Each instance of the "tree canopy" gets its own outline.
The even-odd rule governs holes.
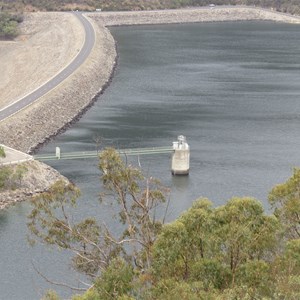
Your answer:
[[[33,209],[29,217],[28,225],[34,240],[56,246],[61,249],[69,249],[74,253],[73,265],[76,270],[85,274],[94,279],[110,266],[111,261],[122,258],[125,263],[133,264],[138,270],[149,269],[151,265],[153,244],[162,226],[162,221],[157,218],[155,211],[159,204],[165,202],[167,190],[156,179],[145,177],[141,170],[126,164],[114,149],[108,149],[101,153],[99,167],[102,173],[101,179],[105,192],[101,194],[101,199],[116,204],[118,211],[118,219],[123,227],[123,232],[117,235],[104,224],[99,223],[95,218],[88,218],[76,223],[70,213],[70,207],[75,205],[80,192],[73,184],[66,184],[60,180],[50,190],[35,197],[32,202]]]
[[[0,192],[3,191],[10,190],[14,190],[22,186],[22,180],[27,171],[27,167],[22,164],[20,164],[16,166],[0,166]]]
[[[0,10],[0,39],[9,39],[13,38],[17,36],[19,32],[18,31],[18,23],[20,23],[23,21],[23,17],[20,15],[11,14],[6,12],[1,12]]]
[[[119,211],[119,221],[123,226],[123,232],[116,236],[106,225],[91,217],[74,224],[69,211],[70,206],[75,205],[79,190],[73,185],[59,182],[48,191],[34,198],[32,203],[33,209],[29,219],[29,227],[33,238],[38,241],[73,251],[73,267],[91,278],[91,287],[83,294],[72,297],[74,300],[101,299],[173,299],[298,299],[300,295],[300,238],[298,234],[300,207],[300,169],[295,169],[291,178],[284,183],[273,188],[270,194],[270,202],[273,208],[273,213],[266,214],[260,201],[250,197],[233,198],[221,207],[214,207],[212,202],[203,198],[196,200],[192,207],[171,223],[166,224],[155,215],[155,210],[165,202],[168,190],[162,186],[158,180],[145,177],[142,170],[127,164],[114,149],[107,149],[101,153],[99,168],[102,173],[101,179],[104,191],[101,196],[102,200],[115,202]],[[60,299],[54,292],[48,292],[44,299]]]

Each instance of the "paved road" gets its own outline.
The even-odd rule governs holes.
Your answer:
[[[23,98],[8,106],[0,110],[0,122],[6,118],[16,113],[31,104],[37,100],[42,96],[54,88],[73,73],[79,66],[83,63],[90,53],[94,45],[95,39],[95,34],[92,26],[90,22],[79,12],[73,12],[79,19],[82,23],[84,27],[85,31],[85,41],[83,46],[81,50],[73,61],[64,69],[58,74],[46,83],[39,88],[34,91]]]

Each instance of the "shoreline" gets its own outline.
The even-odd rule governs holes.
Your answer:
[[[0,137],[1,143],[23,152],[30,153],[36,152],[37,150],[56,136],[69,128],[82,117],[82,116],[96,101],[109,85],[113,78],[117,63],[117,53],[115,43],[109,31],[92,22],[95,29],[95,37],[97,42],[91,52],[84,65],[79,68],[67,79],[52,91],[40,98],[40,100],[29,106],[17,114],[5,120],[0,123]],[[68,179],[63,176],[57,171],[51,167],[39,161],[33,160],[20,164],[28,170],[26,173],[21,187],[15,190],[5,190],[0,192],[0,211],[7,208],[16,203],[25,201],[35,195],[47,190],[58,180],[62,180],[68,183]],[[58,109],[62,114],[57,113]]]
[[[174,10],[128,12],[101,12],[85,13],[86,17],[92,22],[96,37],[96,42],[91,54],[85,63],[76,70],[72,75],[56,88],[42,97],[36,102],[15,115],[0,123],[0,141],[11,147],[27,153],[35,153],[45,144],[69,128],[81,118],[84,114],[97,100],[101,100],[101,95],[110,84],[113,79],[117,65],[118,56],[116,43],[107,27],[116,26],[145,25],[184,23],[217,22],[232,21],[271,21],[291,23],[300,23],[300,18],[268,10],[252,7],[232,7],[228,8],[217,7],[213,8],[190,8]]]
[[[8,190],[4,190],[0,192],[0,211],[8,208],[17,203],[29,200],[35,195],[42,193],[48,190],[53,184],[59,180],[61,180],[66,183],[70,182],[67,178],[61,175],[58,171],[47,165],[38,161],[33,160],[29,160],[20,164],[16,164],[10,166],[13,172],[20,166],[22,166],[23,170],[26,170],[22,176],[15,185],[17,185],[13,188]]]
[[[72,127],[72,125],[79,121],[82,117],[90,108],[94,106],[94,105],[98,99],[105,91],[108,88],[112,81],[114,77],[115,72],[118,65],[118,59],[119,57],[117,51],[117,47],[115,46],[116,55],[114,64],[110,75],[107,81],[96,94],[92,97],[90,102],[78,112],[78,114],[74,116],[72,120],[71,120],[58,130],[57,132],[50,136],[46,137],[43,141],[32,147],[31,148],[28,154],[33,154],[37,153],[40,148],[41,148],[56,137],[58,135],[63,133],[67,130]]]
[[[170,24],[196,23],[209,22],[240,21],[255,21],[259,20],[300,24],[300,16],[295,16],[267,9],[251,6],[216,6],[212,8],[208,7],[202,7],[167,10],[143,11],[130,11],[108,12],[98,12],[88,13],[88,15],[95,19],[101,24],[107,27],[114,26],[150,25],[161,24],[159,25]]]
[[[101,101],[101,96],[113,80],[118,64],[118,58],[117,44],[107,27],[116,26],[148,25],[163,24],[213,22],[240,21],[274,21],[300,24],[300,18],[255,8],[247,8],[243,8],[185,9],[179,10],[132,12],[86,13],[95,30],[96,42],[92,51],[86,62],[75,71],[69,78],[28,107],[0,123],[0,142],[10,147],[26,153],[35,153],[51,140],[68,129],[82,117],[97,101]],[[34,169],[43,171],[43,178],[33,179],[37,188],[32,187],[30,180],[25,180],[23,189],[9,192],[5,191],[0,194],[0,210],[9,206],[14,203],[24,201],[33,195],[48,189],[53,180],[66,179],[51,167],[33,160]],[[28,183],[31,187],[29,192],[27,187]],[[49,185],[45,179],[49,178]]]

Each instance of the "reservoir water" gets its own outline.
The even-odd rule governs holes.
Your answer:
[[[300,27],[295,25],[264,22],[230,22],[197,24],[124,27],[110,28],[118,44],[119,62],[113,82],[92,108],[74,126],[41,149],[40,153],[54,153],[56,146],[60,146],[62,151],[79,151],[95,149],[101,136],[101,146],[113,146],[117,148],[168,146],[181,134],[185,135],[191,148],[191,168],[189,177],[172,177],[170,171],[170,157],[166,155],[140,156],[139,160],[144,171],[161,179],[163,183],[171,188],[171,203],[167,219],[172,220],[191,205],[194,200],[200,197],[207,197],[217,205],[221,205],[234,196],[251,196],[259,199],[268,211],[267,194],[275,184],[285,181],[292,174],[292,168],[300,165]],[[34,271],[32,263],[51,279],[75,285],[77,277],[67,265],[67,254],[43,247],[30,248],[26,241],[26,216],[30,209],[27,203],[23,203],[0,213],[0,299],[39,299],[46,289],[51,287]],[[82,189],[82,196],[79,202],[76,217],[92,215],[116,228],[119,226],[112,221],[113,207],[99,207],[98,198],[100,187],[96,160],[83,160],[51,162],[52,166],[77,184]],[[71,291],[52,286],[64,296],[69,295]],[[136,157],[132,163],[138,163]]]

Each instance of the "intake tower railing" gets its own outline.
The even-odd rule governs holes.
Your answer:
[[[166,154],[172,153],[171,166],[171,171],[173,175],[188,175],[190,167],[190,148],[186,141],[185,135],[179,135],[177,141],[173,142],[173,146],[161,147],[142,148],[130,149],[121,149],[117,150],[120,155],[128,156],[141,155]],[[93,151],[71,152],[61,152],[60,148],[56,146],[56,153],[52,155],[35,155],[33,158],[37,160],[45,162],[45,161],[58,160],[82,159],[91,158],[96,158],[100,156],[101,151]]]
[[[79,152],[81,151],[75,152],[61,152],[59,148],[57,146],[56,151],[56,153],[52,155],[51,154],[47,155],[48,154],[42,155],[34,155],[33,158],[40,161],[47,161],[63,159],[65,160],[70,159],[79,159],[92,158],[96,158],[100,155],[101,151],[85,151]],[[125,149],[121,149],[117,150],[120,154],[121,155],[131,156],[136,155],[143,155],[162,154],[175,152],[172,146],[167,146],[169,147],[157,147],[147,148]]]

